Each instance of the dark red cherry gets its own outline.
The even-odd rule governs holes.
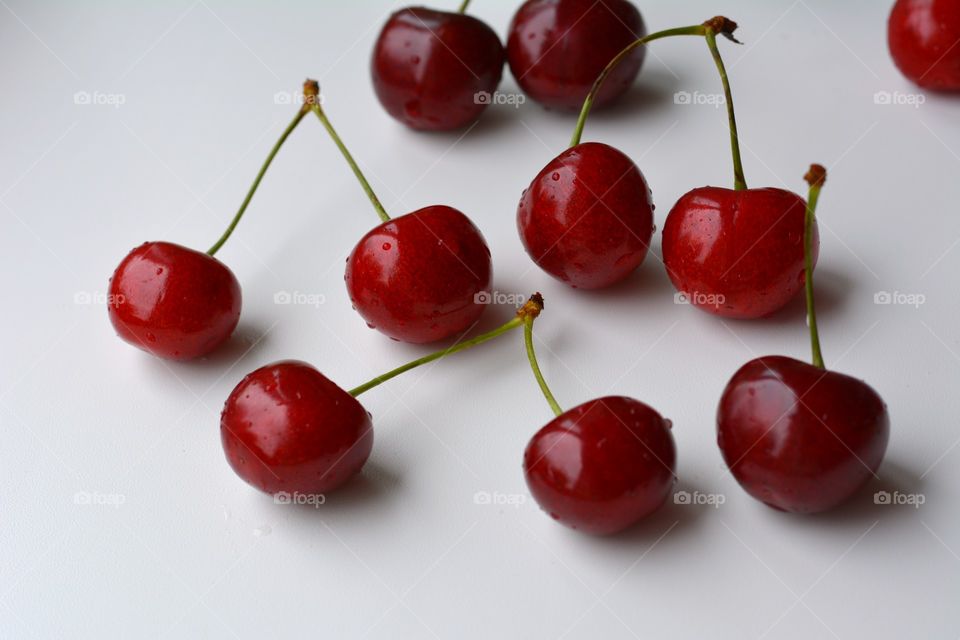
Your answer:
[[[653,208],[650,190],[640,170],[627,156],[610,146],[599,143],[583,143],[568,149],[544,167],[521,197],[517,217],[518,230],[527,253],[544,271],[574,287],[589,289],[606,287],[627,277],[640,265],[646,255],[653,230]]]
[[[375,45],[371,65],[374,88],[382,105],[391,116],[412,128],[422,130],[448,130],[460,128],[475,121],[491,101],[501,79],[506,54],[498,36],[487,24],[469,15],[415,7],[402,9],[393,14],[384,26]]]
[[[801,513],[820,512],[840,504],[851,496],[873,476],[881,463],[889,437],[889,421],[886,406],[878,394],[861,380],[782,356],[768,356],[750,361],[734,374],[723,393],[717,415],[718,443],[726,463],[739,484],[755,498],[778,510]]]
[[[898,0],[894,6],[888,21],[888,42],[891,54],[896,65],[907,78],[919,86],[935,90],[960,91],[960,3],[955,0]]]
[[[675,477],[676,452],[669,422],[647,405],[628,397],[604,397],[587,402],[561,414],[537,432],[528,445],[524,455],[524,472],[529,489],[541,508],[564,525],[589,533],[610,534],[623,530],[657,509],[671,492]]]
[[[516,13],[509,30],[507,56],[512,73],[525,93],[546,107],[569,110],[579,110],[597,77],[608,63],[625,47],[647,33],[639,11],[629,0],[527,0]],[[602,107],[614,101],[630,87],[640,70],[645,54],[645,47],[639,47],[620,63],[607,79],[593,106]]]
[[[132,250],[116,268],[109,285],[108,313],[117,334],[127,342],[156,356],[176,360],[189,360],[209,353],[229,338],[238,323],[241,309],[241,290],[236,277],[224,264],[209,255],[175,244],[164,242],[147,242]]]
[[[669,277],[678,291],[684,293],[692,304],[710,313],[731,318],[757,318],[766,316],[783,307],[804,287],[804,235],[805,201],[792,192],[773,188],[734,190],[716,187],[696,188],[682,196],[668,215],[663,231],[662,249],[664,263]],[[819,236],[814,222],[812,249],[814,264],[819,251]]]
[[[235,388],[226,401],[221,416],[221,440],[227,460],[235,472],[249,484],[269,494],[281,492],[309,494],[320,494],[334,490],[360,471],[370,454],[373,442],[373,430],[370,416],[356,399],[308,364],[295,361],[282,361],[260,368],[246,376]]]
[[[414,343],[427,343],[448,337],[470,328],[485,309],[486,295],[491,288],[492,270],[490,251],[481,233],[462,212],[447,206],[435,205],[381,223],[361,239],[348,258],[345,278],[349,296],[355,308],[370,326],[397,340]]]

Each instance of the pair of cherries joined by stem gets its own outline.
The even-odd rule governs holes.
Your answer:
[[[700,25],[660,31],[635,41],[621,51],[598,76],[583,105],[570,147],[542,170],[521,197],[517,218],[520,235],[527,252],[542,269],[575,288],[597,288],[609,286],[629,276],[645,258],[654,228],[650,190],[639,169],[627,156],[607,144],[579,142],[594,100],[600,95],[605,82],[638,48],[656,39],[673,36],[704,36],[721,77],[727,104],[735,178],[735,188],[704,187],[692,190],[680,198],[668,216],[663,232],[663,261],[671,281],[695,306],[718,315],[737,318],[756,318],[769,315],[789,302],[803,287],[803,247],[804,201],[792,192],[775,188],[747,189],[743,175],[730,83],[715,38],[720,34],[732,40],[737,23],[718,16]],[[813,254],[815,262],[819,240],[814,228]]]
[[[885,403],[872,388],[858,379],[825,369],[820,347],[813,292],[813,250],[815,210],[820,190],[827,176],[823,167],[814,164],[806,177],[811,188],[805,209],[805,285],[813,365],[783,356],[767,356],[751,360],[735,373],[722,394],[717,415],[718,444],[727,466],[740,485],[753,497],[778,510],[799,513],[817,513],[838,505],[849,498],[876,474],[884,455],[889,437],[889,419]]]
[[[557,417],[533,435],[524,453],[523,466],[527,483],[538,504],[555,519],[573,528],[591,533],[606,534],[622,530],[655,510],[664,502],[674,484],[676,455],[669,422],[645,404],[626,397],[603,397],[563,412],[543,379],[533,347],[533,324],[543,308],[542,298],[536,293],[509,322],[489,332],[408,363],[347,392],[308,364],[288,360],[263,367],[246,376],[227,398],[221,416],[221,441],[229,464],[245,482],[271,495],[282,492],[315,495],[335,490],[360,471],[370,454],[373,442],[372,420],[356,397],[390,379],[416,367],[482,343],[522,326],[527,355],[536,380]]]
[[[954,0],[897,0],[891,12],[888,22],[888,45],[895,64],[906,77],[920,87],[938,91],[960,91],[960,9],[960,4]]]
[[[241,206],[222,237],[206,254],[168,242],[147,242],[126,255],[111,277],[108,314],[120,338],[156,356],[183,361],[206,355],[228,339],[238,324],[241,308],[241,288],[232,271],[213,256],[232,234],[280,147],[308,112],[316,114],[352,168],[383,222],[364,236],[348,257],[345,277],[351,302],[367,323],[394,339],[414,343],[433,342],[467,330],[484,311],[483,294],[489,291],[492,275],[490,251],[478,229],[458,210],[444,206],[430,206],[391,220],[321,108],[317,82],[307,81],[304,86],[304,102],[269,154]]]
[[[620,50],[647,32],[640,13],[629,0],[526,0],[516,13],[509,28],[506,50],[495,32],[486,23],[465,13],[470,0],[464,0],[457,13],[410,6],[393,13],[376,39],[371,62],[372,83],[380,103],[391,116],[412,129],[432,131],[458,130],[474,122],[492,101],[506,61],[523,92],[548,108],[566,110],[579,109],[599,73]],[[626,92],[638,74],[644,58],[644,48],[637,48],[616,70],[595,101],[597,107],[607,106]]]

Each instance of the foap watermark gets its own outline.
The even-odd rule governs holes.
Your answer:
[[[474,94],[474,103],[478,105],[504,105],[511,106],[518,108],[526,102],[526,96],[521,93],[506,93],[497,91],[492,94],[486,91],[479,91]]]
[[[682,490],[675,493],[673,497],[674,503],[678,505],[707,506],[718,508],[727,501],[724,494],[714,493],[705,493],[698,491],[689,492],[689,491]]]
[[[479,491],[474,494],[473,499],[474,504],[484,506],[510,506],[517,508],[526,503],[527,499],[526,494],[518,493],[505,493],[496,491],[492,492],[486,491]]]
[[[678,292],[674,294],[674,304],[683,305],[693,304],[699,306],[709,306],[718,307],[725,304],[726,298],[723,294],[715,293],[689,292]]]
[[[926,102],[926,95],[919,93],[909,93],[897,91],[879,91],[873,94],[873,101],[875,105],[910,106],[914,108],[918,108]]]
[[[897,291],[890,292],[888,291],[879,291],[874,294],[874,304],[879,305],[911,306],[917,309],[926,302],[926,295],[919,293],[909,293]]]
[[[125,303],[125,296],[122,294],[110,294],[100,291],[93,292],[85,291],[79,291],[74,293],[73,300],[74,304],[79,305],[104,305],[117,306]]]
[[[911,506],[917,509],[926,502],[925,495],[921,493],[903,493],[899,491],[890,492],[881,490],[874,493],[874,503],[878,505],[903,506]]]
[[[280,305],[291,305],[319,307],[325,303],[325,298],[324,294],[282,290],[274,293],[273,299],[275,304]]]
[[[278,91],[273,96],[273,102],[277,105],[303,105],[309,100],[309,104],[324,104],[324,97],[321,93],[315,96],[311,95],[308,97],[302,92]]]
[[[297,492],[288,492],[282,491],[275,494],[273,497],[275,504],[284,505],[300,505],[311,506],[316,509],[325,504],[326,499],[324,494],[308,494]]]
[[[488,292],[482,291],[475,294],[474,299],[475,304],[490,305],[510,305],[519,308],[527,301],[527,295],[520,293],[509,293],[497,291]]]
[[[119,93],[112,93],[97,91],[90,92],[88,91],[79,91],[73,94],[73,101],[75,105],[86,106],[111,106],[118,109],[126,103],[126,98],[125,94]]]
[[[122,505],[126,502],[126,495],[119,493],[107,493],[83,491],[79,491],[74,494],[73,499],[74,504],[86,506],[110,506],[118,509]]]
[[[726,104],[725,96],[721,93],[705,93],[698,91],[691,92],[685,91],[679,91],[673,95],[674,104],[679,105],[709,106],[718,109]]]

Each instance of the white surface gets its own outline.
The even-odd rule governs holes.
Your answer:
[[[621,287],[591,295],[567,289],[535,268],[521,248],[513,219],[521,189],[567,142],[574,120],[528,105],[492,108],[467,135],[414,135],[384,115],[374,97],[366,67],[372,44],[389,2],[4,2],[0,8],[3,100],[0,104],[3,325],[0,414],[3,427],[0,548],[0,638],[204,637],[801,638],[956,638],[960,633],[960,497],[958,293],[956,275],[960,260],[960,100],[928,96],[920,107],[874,104],[876,91],[915,93],[891,64],[884,39],[888,1],[643,2],[650,29],[696,23],[721,11],[740,22],[743,47],[723,42],[737,101],[748,182],[800,190],[809,162],[827,163],[831,175],[821,201],[820,322],[827,365],[868,380],[889,403],[893,434],[880,478],[845,508],[817,518],[778,514],[749,498],[723,469],[714,434],[715,404],[728,377],[751,356],[772,353],[808,357],[801,301],[766,322],[726,322],[673,302],[673,291],[656,257]],[[524,360],[520,333],[408,375],[363,396],[376,422],[376,448],[362,476],[318,509],[278,506],[240,481],[225,464],[217,433],[220,404],[244,373],[281,357],[307,359],[347,388],[423,352],[371,332],[349,306],[342,282],[343,259],[376,217],[318,122],[307,120],[284,148],[234,237],[219,254],[240,278],[245,296],[241,325],[232,344],[205,363],[171,364],[152,359],[115,338],[102,303],[77,304],[103,294],[109,274],[127,251],[146,239],[165,239],[205,249],[219,235],[292,110],[273,95],[297,90],[307,74],[321,79],[330,115],[392,213],[440,202],[461,208],[483,229],[494,254],[496,290],[508,293],[542,290],[548,306],[538,326],[544,373],[566,407],[607,392],[638,396],[674,421],[681,489],[725,496],[720,508],[669,505],[648,521],[612,540],[586,537],[556,525],[529,500],[517,507],[476,505],[477,491],[527,497],[520,464],[525,441],[551,417]],[[718,93],[720,84],[703,42],[680,39],[654,44],[638,86],[620,107],[591,119],[585,138],[613,143],[636,159],[653,187],[659,227],[674,201],[691,187],[731,182],[724,114],[712,107],[673,105],[675,91]],[[474,11],[503,35],[516,2],[475,0]],[[878,489],[925,496],[921,508],[874,505]],[[320,307],[274,305],[278,290],[324,295]],[[878,290],[924,295],[923,306],[873,304]],[[123,96],[122,106],[74,104],[77,91]],[[75,504],[76,492],[116,501],[120,506]],[[512,312],[505,306],[490,309],[483,324],[492,327]],[[517,90],[508,73],[501,89]]]

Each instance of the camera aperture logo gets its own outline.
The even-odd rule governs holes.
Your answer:
[[[675,493],[673,497],[674,503],[678,505],[707,506],[718,508],[727,501],[724,494],[706,493],[698,491],[689,492],[682,490]]]
[[[288,291],[282,290],[274,293],[273,299],[274,304],[281,305],[312,306],[318,308],[325,303],[325,298],[324,294],[295,291]]]
[[[484,506],[510,506],[517,508],[526,503],[527,499],[527,495],[520,493],[504,493],[496,491],[492,492],[486,491],[477,491],[473,497],[474,504]]]
[[[311,506],[316,509],[325,504],[326,499],[324,494],[306,494],[298,492],[288,492],[282,491],[277,493],[273,496],[275,504],[282,505],[300,505]]]
[[[517,109],[526,102],[526,96],[521,93],[505,93],[499,92],[490,93],[486,91],[479,91],[474,94],[474,103],[478,105],[503,105],[512,106]]]

